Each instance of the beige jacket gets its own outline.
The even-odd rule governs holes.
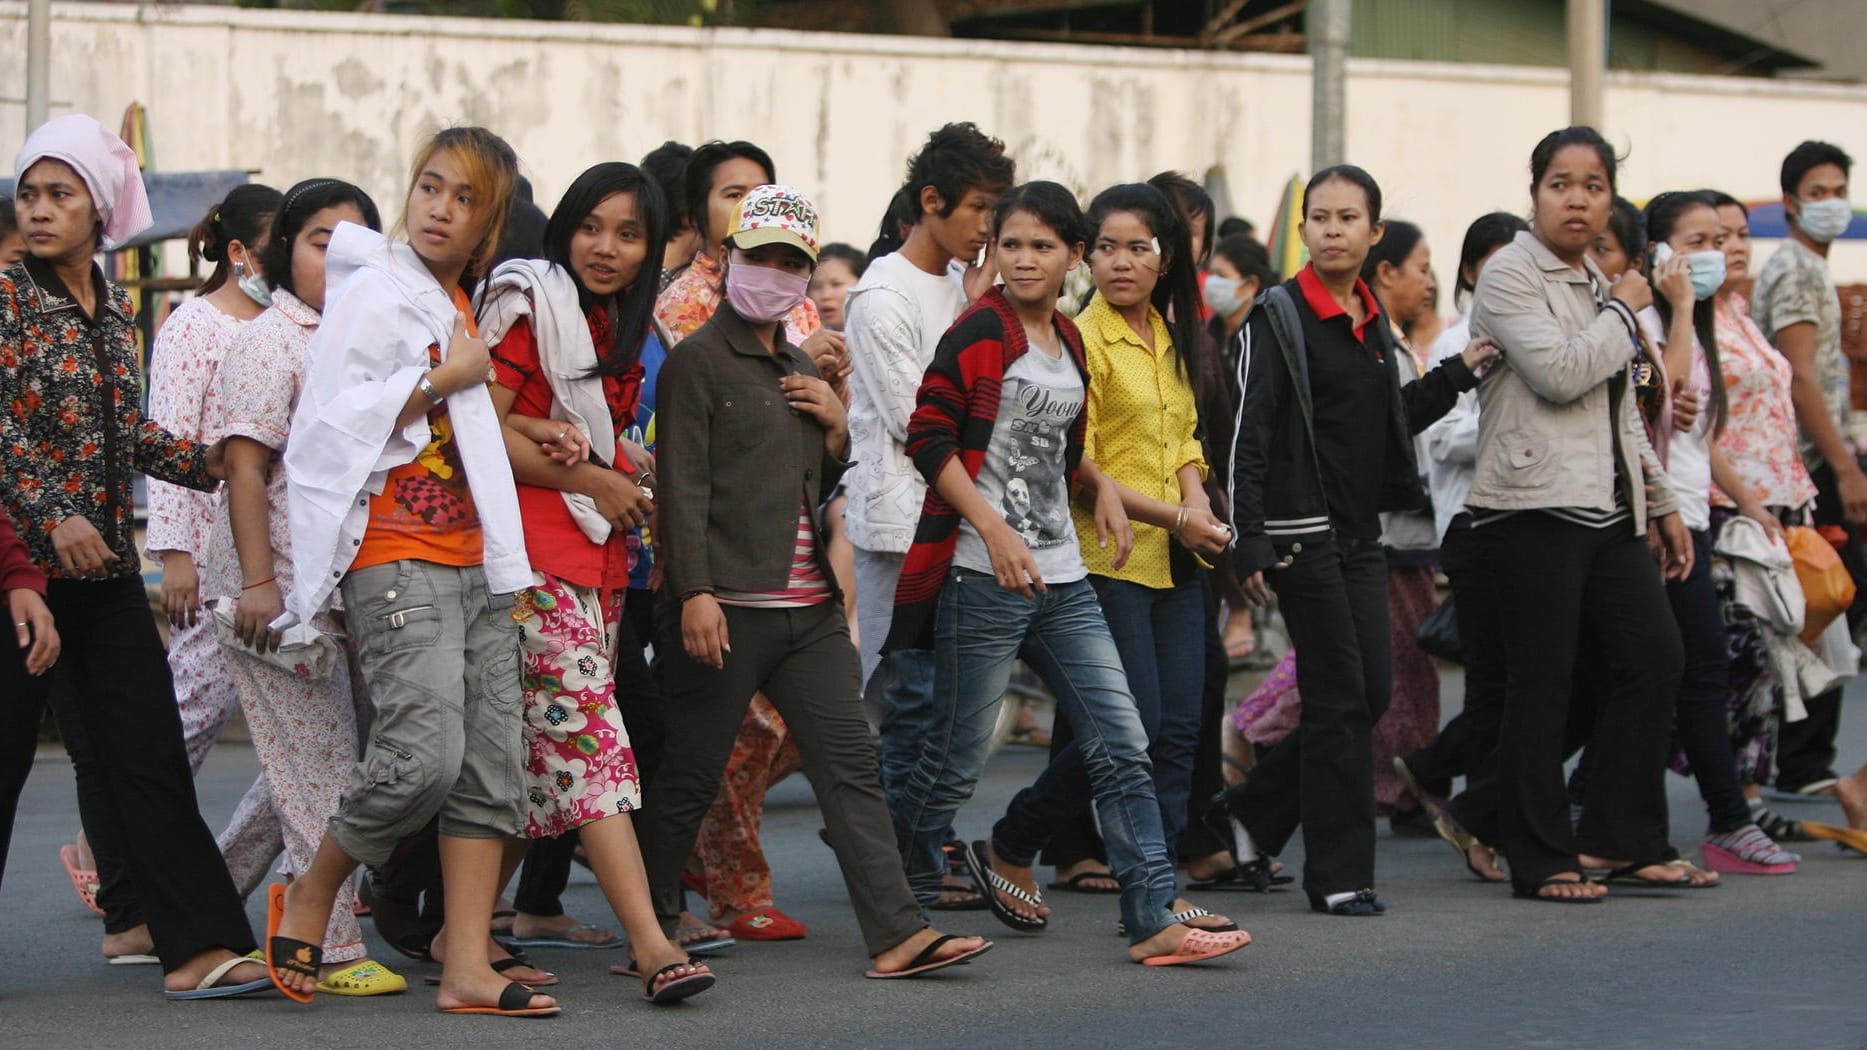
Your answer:
[[[1564,508],[1612,510],[1616,473],[1643,486],[1646,498],[1631,507],[1634,532],[1644,534],[1648,519],[1676,512],[1676,496],[1650,446],[1627,381],[1611,387],[1609,380],[1628,371],[1634,352],[1632,315],[1619,303],[1598,311],[1590,280],[1607,283],[1591,259],[1584,273],[1563,262],[1529,232],[1521,232],[1485,264],[1473,298],[1472,336],[1490,340],[1502,351],[1502,363],[1488,372],[1479,387],[1480,415],[1476,473],[1467,506],[1501,510]],[[1617,464],[1614,434],[1617,426],[1621,437]]]

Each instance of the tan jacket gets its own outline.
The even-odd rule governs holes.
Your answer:
[[[1469,507],[1503,510],[1566,508],[1612,510],[1616,470],[1646,494],[1631,507],[1634,532],[1644,534],[1648,518],[1674,513],[1677,498],[1648,442],[1626,376],[1634,354],[1632,315],[1619,303],[1598,311],[1590,281],[1607,282],[1591,259],[1582,272],[1563,262],[1529,232],[1521,232],[1484,265],[1473,299],[1472,336],[1490,340],[1502,351],[1502,363],[1488,372],[1479,385],[1480,417],[1475,481],[1467,501]],[[1621,437],[1617,464],[1614,434],[1617,426]]]

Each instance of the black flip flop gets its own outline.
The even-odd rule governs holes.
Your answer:
[[[1539,892],[1543,887],[1565,885],[1586,885],[1589,880],[1585,878],[1577,879],[1564,878],[1559,874],[1544,879],[1535,886],[1527,889],[1512,882],[1512,893],[1515,898],[1547,903],[1566,904],[1599,904],[1604,898],[1597,896],[1544,896]]]
[[[870,970],[865,972],[865,978],[879,980],[909,978],[915,977],[951,966],[969,963],[986,953],[993,947],[993,942],[987,941],[979,948],[948,959],[934,959],[935,954],[943,945],[962,937],[954,934],[946,934],[935,939],[912,960],[907,967],[899,971],[889,972]]]
[[[1088,885],[1088,880],[1105,880],[1111,882],[1117,882],[1113,872],[1084,871],[1072,876],[1066,880],[1050,882],[1049,889],[1093,895],[1118,895],[1121,891],[1119,883],[1113,888],[1108,888]]]
[[[512,1017],[550,1017],[558,1015],[562,1007],[531,1008],[528,1003],[535,993],[534,988],[514,982],[509,984],[502,990],[496,1006],[469,1006],[441,1008],[441,1012],[451,1014],[482,1014]]]
[[[650,976],[643,979],[644,989],[643,1000],[658,1004],[673,1003],[708,990],[715,984],[716,978],[711,972],[695,973],[656,987],[656,983],[663,975],[686,966],[695,965],[692,959],[676,962],[663,967]]]
[[[1047,918],[1022,915],[1004,904],[997,894],[1002,892],[1035,908],[1043,906],[1040,897],[1010,882],[991,869],[987,859],[989,855],[986,842],[979,839],[968,846],[966,852],[969,872],[992,914],[1003,923],[1016,931],[1036,933],[1047,929]]]

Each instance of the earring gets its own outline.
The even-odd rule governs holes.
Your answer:
[[[245,268],[243,263],[237,261],[233,263],[233,278],[237,281],[244,277]]]

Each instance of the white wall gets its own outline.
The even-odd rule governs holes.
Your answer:
[[[819,201],[828,237],[866,245],[912,151],[928,130],[947,120],[972,119],[1011,145],[1024,177],[1055,177],[1083,193],[1173,167],[1199,176],[1214,163],[1226,166],[1237,211],[1267,227],[1284,180],[1308,167],[1309,61],[1301,57],[808,33],[406,17],[164,5],[54,4],[52,112],[86,111],[114,126],[130,101],[149,107],[158,169],[248,167],[279,188],[305,177],[332,174],[362,183],[394,215],[413,148],[424,134],[448,123],[484,123],[512,141],[547,207],[580,170],[600,160],[635,159],[665,139],[750,138],[771,150],[782,177]],[[1383,61],[1351,61],[1349,155],[1383,182],[1390,214],[1424,226],[1444,280],[1466,223],[1482,211],[1527,209],[1527,154],[1539,136],[1566,122],[1566,80],[1561,71]],[[1801,138],[1828,137],[1867,158],[1867,89],[1748,79],[1616,74],[1608,79],[1609,138],[1629,150],[1621,190],[1638,199],[1666,189],[1718,186],[1746,200],[1775,197],[1779,158]],[[24,90],[25,3],[0,0],[0,96]],[[1867,244],[1837,249],[1838,277],[1867,280]],[[23,138],[23,105],[0,103],[0,145]]]

